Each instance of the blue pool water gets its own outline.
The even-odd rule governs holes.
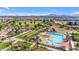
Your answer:
[[[54,37],[55,38],[51,38],[53,39],[47,41],[47,43],[51,44],[57,47],[60,47],[61,45],[57,43],[63,42],[64,40],[64,36],[65,35],[56,33],[50,32],[45,33]]]

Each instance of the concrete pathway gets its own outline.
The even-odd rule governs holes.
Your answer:
[[[30,49],[36,45],[35,41],[33,44],[32,42],[32,46],[31,44]]]
[[[50,47],[42,45],[38,45],[44,47],[51,51],[63,51],[61,50]]]

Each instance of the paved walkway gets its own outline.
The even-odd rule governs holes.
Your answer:
[[[16,41],[12,42],[12,44],[16,44],[18,41],[22,41],[25,42],[25,40],[23,40],[16,38],[12,37],[11,40],[15,40]],[[10,46],[3,49],[0,51],[5,51],[9,49],[10,47],[11,49],[11,44]],[[8,42],[8,41],[7,40],[7,42]]]
[[[19,41],[26,41],[18,38],[16,38],[16,37],[25,33],[30,32],[28,31],[26,32],[24,32],[20,34],[10,38],[6,38],[8,39],[2,42],[7,42],[15,40],[14,41],[12,44],[14,44],[18,42]],[[50,47],[45,46],[41,45],[42,46],[50,50],[58,51],[62,51],[61,50],[52,48]],[[35,43],[31,43],[33,44],[29,47],[31,48],[37,44]],[[1,50],[4,51],[10,48],[11,46],[10,44],[10,46],[4,49]],[[39,31],[41,30],[40,28]]]
[[[72,51],[76,51],[76,49],[75,44],[73,40],[70,40]]]
[[[18,36],[29,32],[33,30],[30,30],[19,34],[13,37],[17,37]]]
[[[74,40],[73,35],[71,32],[69,35],[70,36],[70,40],[68,41],[70,41],[71,51],[76,51],[75,42],[72,40]]]
[[[35,41],[33,44],[32,42],[32,46],[31,44],[30,49],[36,45]]]
[[[61,50],[50,47],[42,45],[38,45],[44,47],[51,51],[63,51]]]

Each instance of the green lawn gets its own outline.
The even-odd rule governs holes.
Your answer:
[[[38,24],[38,23],[42,24],[42,21],[31,21],[29,20],[23,21],[19,20],[21,21],[15,21],[14,25],[9,26],[5,26],[8,28],[12,28],[17,27],[17,26],[21,28],[22,27],[26,27],[30,29],[34,27],[34,25]],[[19,24],[20,22],[21,24],[22,25]],[[27,23],[28,26],[26,26]],[[26,24],[25,25],[25,23],[26,23]]]
[[[71,25],[73,26],[67,25],[70,27],[79,29],[79,25]]]
[[[5,48],[9,46],[11,44],[7,43],[0,43],[0,50]]]
[[[39,46],[37,49],[37,46],[35,46],[30,50],[35,51],[49,51],[47,48]]]
[[[74,37],[76,42],[79,42],[79,33],[74,33]]]
[[[18,36],[16,37],[22,39],[30,38],[34,35],[38,33],[40,31],[36,31],[34,30],[29,32],[28,32]]]
[[[37,49],[37,46],[32,47],[32,49],[30,50],[30,48],[31,44],[26,42],[22,42],[21,41],[17,42],[11,49],[11,51],[44,51],[49,51],[47,48],[39,46]],[[16,44],[21,48],[19,50],[18,47],[14,48],[15,45],[16,47]]]
[[[15,43],[21,46],[28,46],[28,48],[31,44],[30,43],[18,41],[19,42]]]
[[[34,25],[38,24],[39,23],[43,23],[40,21],[35,21],[35,24],[34,21],[32,21],[26,20],[28,21],[17,21],[16,24],[19,25],[19,22],[21,22],[23,26],[25,26],[24,22],[27,22],[25,23],[29,25],[29,28],[34,27]],[[31,24],[31,22],[32,22],[32,23]]]
[[[30,49],[31,44],[30,43],[18,41],[14,46],[12,46],[11,50],[14,51],[29,51]],[[15,48],[15,47],[17,43],[18,47]],[[19,48],[20,46],[20,50]]]
[[[50,36],[46,35],[40,35],[41,37],[48,38]]]
[[[74,33],[74,37],[79,39],[79,33]]]

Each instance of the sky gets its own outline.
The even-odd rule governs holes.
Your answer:
[[[47,15],[51,14],[62,15],[72,15],[79,14],[79,7],[0,7],[0,16],[7,16],[11,15],[16,16],[22,16],[35,15]]]

